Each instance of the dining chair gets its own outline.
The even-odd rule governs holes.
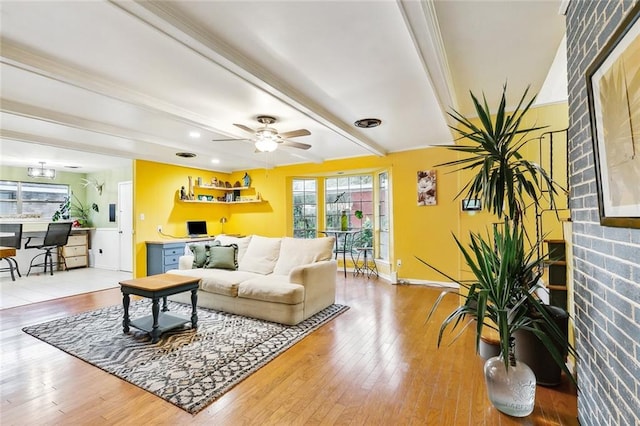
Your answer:
[[[43,251],[32,258],[27,276],[28,276],[33,267],[44,267],[44,273],[47,273],[47,265],[49,266],[50,274],[53,275],[53,264],[54,266],[52,251],[67,244],[69,235],[71,231],[72,223],[70,222],[51,222],[48,226],[45,236],[41,244],[30,244],[31,239],[36,237],[29,237],[25,245],[25,249],[35,248]],[[58,260],[54,264],[64,263],[64,258],[62,255],[61,250],[58,250]],[[44,256],[44,262],[40,263],[34,263],[40,256]],[[62,262],[60,262],[60,257],[62,258]]]
[[[0,259],[5,259],[10,266],[7,268],[0,268],[0,271],[10,271],[12,280],[15,281],[15,277],[14,270],[20,278],[21,276],[18,263],[15,257],[16,253],[16,250],[21,248],[22,230],[23,224],[16,224],[0,223],[0,245],[2,248],[0,256]]]

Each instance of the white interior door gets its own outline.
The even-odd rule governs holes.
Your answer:
[[[119,269],[123,271],[132,272],[133,270],[133,204],[132,181],[118,182],[118,196],[117,217],[119,241]]]

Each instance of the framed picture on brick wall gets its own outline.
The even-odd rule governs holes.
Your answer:
[[[640,18],[640,3],[637,3],[629,13],[587,70],[587,84],[599,206],[601,225],[640,228]]]

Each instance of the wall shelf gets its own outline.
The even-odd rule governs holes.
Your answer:
[[[191,200],[187,199],[178,199],[179,202],[190,203],[217,204],[244,204],[261,203],[265,201],[259,198],[259,194],[255,197],[240,197],[241,191],[248,190],[254,190],[254,188],[250,186],[234,187],[218,186],[207,184],[195,184],[194,188],[199,190],[220,191],[226,193],[226,197],[219,197],[208,195],[198,194],[200,195],[195,195],[195,199]],[[217,198],[234,199],[236,201],[224,201]]]
[[[261,203],[266,201],[261,199],[262,200],[254,200],[236,201],[232,201],[226,202],[228,201],[206,200],[179,200],[180,202],[187,203],[192,203],[215,204],[240,204]]]
[[[252,189],[252,187],[224,187],[209,185],[195,185],[195,188],[204,189],[217,190],[228,191],[243,190]]]

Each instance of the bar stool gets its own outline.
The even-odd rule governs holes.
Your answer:
[[[15,276],[14,271],[21,277],[17,260],[15,258],[16,254],[16,250],[21,248],[22,228],[23,224],[10,224],[2,223],[0,226],[0,259],[5,259],[10,266],[7,268],[1,268],[0,271],[10,271],[12,280],[15,281]]]
[[[25,249],[36,248],[45,251],[40,253],[32,258],[27,276],[29,276],[32,267],[44,267],[44,274],[47,270],[47,265],[49,265],[51,275],[53,275],[53,269],[52,250],[57,249],[67,244],[69,235],[71,231],[72,223],[70,222],[53,222],[49,224],[42,244],[30,245],[30,240],[35,237],[29,237],[25,245]],[[40,256],[44,256],[44,262],[40,263],[34,263]],[[64,258],[62,258],[62,262],[64,262]],[[59,260],[56,264],[60,263]]]

